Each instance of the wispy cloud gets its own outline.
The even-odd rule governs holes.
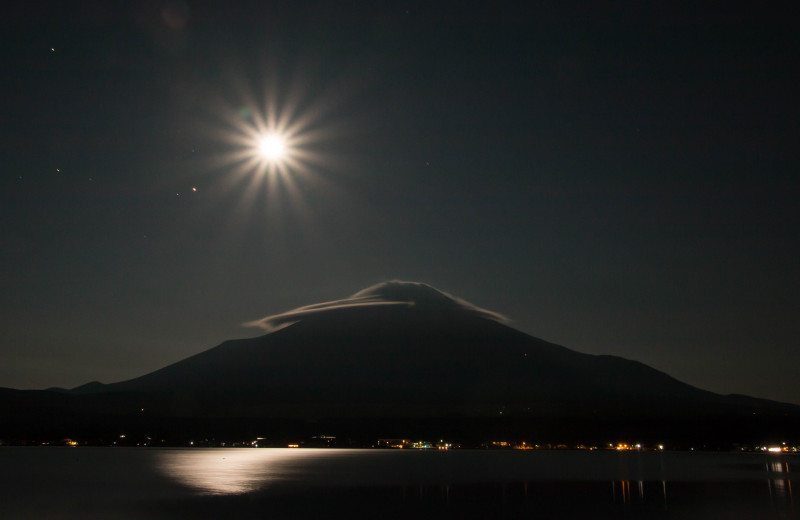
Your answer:
[[[345,309],[364,307],[395,306],[422,306],[431,308],[458,309],[483,318],[505,323],[509,321],[505,316],[476,306],[464,300],[451,295],[424,283],[395,280],[374,285],[361,291],[348,298],[305,306],[281,314],[270,316],[242,324],[249,327],[258,327],[270,332],[280,329],[314,315]]]

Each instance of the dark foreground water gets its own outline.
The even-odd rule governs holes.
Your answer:
[[[774,519],[799,518],[798,457],[790,455],[688,452],[538,451],[427,451],[244,449],[0,448],[0,519],[258,518],[577,518]]]

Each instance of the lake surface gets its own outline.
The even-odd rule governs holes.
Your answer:
[[[450,451],[279,449],[32,448],[0,447],[0,519],[270,518],[686,518],[773,519],[800,518],[797,501],[799,456],[784,454],[676,452],[558,451],[500,451],[454,450]]]

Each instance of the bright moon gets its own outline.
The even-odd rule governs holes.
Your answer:
[[[285,142],[283,138],[277,135],[269,135],[262,137],[259,141],[259,150],[262,156],[267,159],[273,161],[281,159],[285,154]]]

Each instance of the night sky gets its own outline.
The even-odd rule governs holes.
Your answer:
[[[341,299],[378,282],[394,279],[421,281],[510,318],[512,327],[579,351],[636,359],[701,388],[800,403],[800,262],[800,26],[791,3],[613,2],[282,2],[5,2],[0,9],[0,266],[0,386],[19,388],[73,387],[93,380],[112,382],[144,374],[230,339],[264,332],[241,324],[312,303]],[[255,131],[273,124],[287,136],[288,157],[278,164],[257,162]]]

